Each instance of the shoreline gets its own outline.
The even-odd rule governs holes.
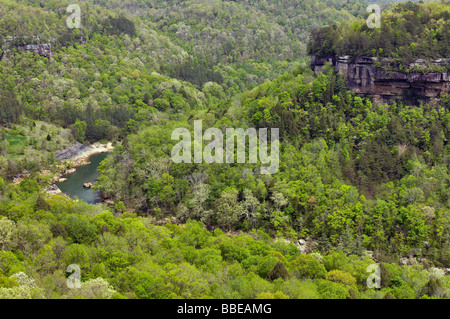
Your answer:
[[[90,164],[89,159],[92,155],[103,153],[107,153],[112,152],[114,148],[111,141],[106,144],[101,144],[99,141],[86,147],[86,149],[81,151],[74,156],[60,162],[63,162],[57,166],[59,170],[56,174],[53,175],[50,185],[46,190],[49,195],[62,194],[61,190],[60,190],[56,184],[64,181],[65,180],[64,176],[72,174],[76,172],[76,168],[82,166]],[[51,170],[46,169],[41,170],[41,175],[51,174]]]
[[[64,182],[66,180],[65,176],[75,173],[77,167],[88,165],[90,164],[89,158],[94,155],[102,153],[109,153],[113,151],[114,147],[111,142],[104,144],[96,142],[88,146],[84,146],[75,152],[73,151],[74,145],[76,148],[77,143],[61,151],[67,151],[75,153],[69,157],[62,159],[57,159],[55,164],[47,168],[43,168],[39,171],[39,175],[51,177],[48,186],[42,188],[50,197],[55,195],[66,196],[59,188],[56,184]],[[22,180],[27,178],[31,173],[24,171],[13,178],[12,183],[17,186]],[[100,202],[109,205],[114,204],[109,198],[102,198]],[[54,174],[53,171],[57,171]]]
[[[88,161],[91,156],[96,154],[109,152],[113,151],[114,147],[112,146],[112,142],[108,142],[107,144],[102,144],[99,142],[97,142],[87,147],[89,149],[82,152],[67,160],[67,161],[72,162],[71,168],[72,167],[73,168],[90,164],[90,162]],[[69,174],[65,174],[63,175],[67,175]]]

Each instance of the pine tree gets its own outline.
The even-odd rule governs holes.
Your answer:
[[[364,253],[364,248],[362,238],[362,234],[361,236],[360,234],[356,236],[355,246],[354,249],[353,254],[360,256],[362,256]]]
[[[323,229],[320,237],[318,240],[318,246],[320,251],[322,252],[326,252],[330,250],[331,248],[331,244],[330,240],[327,235],[325,231],[325,229]]]
[[[343,235],[341,237],[340,244],[339,246],[342,251],[348,255],[352,254],[355,250],[355,243],[353,239],[353,235],[349,227],[348,225]]]
[[[276,279],[281,278],[285,279],[289,277],[289,273],[284,264],[280,261],[279,261],[269,273],[267,277],[268,279],[272,281]]]

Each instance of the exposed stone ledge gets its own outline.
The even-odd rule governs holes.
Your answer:
[[[10,48],[16,48],[20,51],[27,51],[32,52],[36,55],[43,56],[49,58],[53,55],[52,43],[42,43],[14,44],[13,41],[15,38],[11,37],[6,39],[2,49],[7,56],[10,52]],[[33,37],[33,41],[40,41],[40,37]],[[28,38],[24,39],[28,41]],[[3,57],[3,52],[2,55]]]
[[[362,96],[372,96],[375,102],[389,103],[406,95],[413,96],[418,99],[428,101],[434,99],[438,99],[445,93],[450,95],[450,72],[441,73],[437,72],[421,73],[406,73],[394,71],[387,71],[378,68],[373,64],[377,61],[376,57],[357,56],[352,60],[350,55],[340,57],[331,55],[327,57],[320,57],[312,56],[310,61],[311,67],[316,74],[321,71],[324,64],[329,62],[334,66],[336,71],[342,74],[351,91]],[[450,59],[439,59],[430,63],[431,65],[440,66],[450,63]],[[425,66],[424,60],[420,59],[412,63],[421,66]]]

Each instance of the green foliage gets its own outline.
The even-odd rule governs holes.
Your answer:
[[[26,270],[25,269],[23,265],[12,252],[8,251],[0,251],[0,269],[1,273],[8,277],[16,273],[17,273],[21,272]]]
[[[333,270],[329,272],[328,272],[326,276],[326,280],[342,284],[347,287],[357,286],[356,285],[356,279],[348,273],[338,270]]]
[[[64,225],[67,232],[69,241],[76,243],[82,244],[87,243],[91,243],[96,237],[96,227],[87,219],[79,215],[71,214],[66,217],[64,221]]]
[[[447,97],[417,107],[405,103],[377,104],[349,92],[342,77],[328,64],[318,76],[302,65],[307,61],[306,51],[321,56],[346,53],[395,58],[396,67],[419,56],[434,58],[446,55],[448,44],[448,7],[440,3],[401,4],[383,13],[382,30],[366,29],[364,18],[366,4],[359,1],[229,1],[152,1],[151,8],[144,2],[118,0],[82,3],[83,29],[68,31],[58,3],[51,1],[5,1],[0,4],[0,36],[18,36],[2,54],[0,69],[0,298],[353,298],[448,298],[448,279],[420,266],[397,266],[398,258],[415,255],[426,266],[445,267],[450,263],[449,149],[450,117]],[[260,163],[228,164],[176,164],[171,161],[171,131],[182,126],[191,129],[193,120],[202,120],[205,128],[280,128],[280,167],[276,175],[260,175]],[[69,168],[55,159],[55,153],[76,141],[84,143],[107,139],[115,142],[115,149],[99,167],[100,175],[95,187],[115,204],[109,208],[101,205],[93,206],[41,191],[49,186],[57,172]],[[37,33],[45,43],[56,39],[51,58],[27,52],[23,46]],[[81,266],[82,288],[68,290],[65,271],[70,263]],[[367,289],[367,268],[380,261],[382,289]],[[311,26],[329,25],[312,33],[310,48],[305,45]],[[19,282],[24,273],[30,274],[26,284]],[[51,171],[46,177],[40,172],[44,167]]]
[[[350,297],[350,295],[347,289],[342,285],[338,283],[333,282],[321,279],[316,282],[318,292],[323,299],[346,299]]]
[[[282,283],[279,288],[283,293],[287,295],[292,299],[319,299],[321,298],[318,291],[317,286],[313,281],[304,280],[300,280],[294,277],[292,277]]]
[[[164,282],[162,278],[153,278],[150,273],[142,277],[135,287],[133,287],[136,293],[137,297],[144,299],[162,299],[167,298],[167,293],[164,289]]]
[[[208,231],[204,229],[205,225],[201,222],[198,222],[194,220],[188,220],[185,228],[180,237],[185,244],[193,246],[198,249],[206,246],[211,235]]]
[[[40,187],[38,183],[34,180],[24,180],[20,182],[19,187],[23,192],[30,193],[36,192],[40,190]]]
[[[318,261],[317,259],[310,255],[301,255],[291,262],[291,266],[293,269],[294,274],[300,278],[309,278],[314,279],[325,278],[326,273],[327,273],[325,268],[323,264]]]
[[[1,274],[0,275],[0,288],[11,288],[19,286],[19,285],[16,279],[14,278],[10,278],[5,276]]]
[[[290,250],[293,245],[284,240],[271,240],[260,231],[258,238],[248,234],[227,234],[217,231],[213,237],[202,222],[190,220],[184,225],[167,224],[163,226],[151,225],[151,217],[141,217],[128,213],[116,217],[110,212],[101,210],[93,214],[89,205],[77,205],[72,204],[77,213],[56,215],[51,220],[42,219],[40,224],[24,224],[27,215],[23,216],[15,223],[5,218],[1,218],[0,229],[5,247],[18,250],[0,252],[0,292],[4,298],[34,298],[41,295],[54,298],[157,298],[327,298],[332,299],[367,298],[371,293],[366,286],[367,266],[374,262],[370,259],[337,251],[324,256],[317,253],[300,254]],[[379,297],[392,298],[446,297],[446,280],[428,278],[440,278],[440,272],[429,272],[420,267],[401,267],[394,264],[381,263],[382,273],[382,289]],[[65,278],[60,274],[71,264],[80,265],[81,271],[82,287],[76,291],[58,287],[65,287]],[[52,238],[47,222],[60,223],[67,230],[66,241],[63,237]],[[61,202],[53,198],[43,200],[47,203],[47,210],[56,212]],[[17,281],[8,277],[15,274],[21,282],[27,282],[28,288],[19,290]],[[35,269],[34,278],[21,278],[29,266]],[[15,237],[7,234],[20,233],[21,241],[15,241]],[[70,208],[70,199],[65,205]]]
[[[88,269],[89,263],[89,257],[86,248],[86,246],[79,244],[73,244],[66,246],[63,251],[61,256],[63,261],[63,263],[66,267],[72,264],[76,264],[80,266],[80,268],[84,270]]]
[[[135,36],[136,34],[136,29],[134,23],[125,17],[124,16],[120,16],[116,18],[112,17],[109,17],[105,20],[103,21],[102,26],[105,33],[109,35],[114,35],[127,34],[131,36]]]
[[[401,71],[412,72],[445,72],[446,68],[437,69],[432,67],[422,68],[409,65],[416,60],[428,58],[433,59],[448,58],[448,48],[450,44],[448,19],[450,15],[448,4],[435,2],[419,3],[409,1],[394,5],[390,10],[384,10],[381,15],[381,28],[368,28],[365,21],[361,19],[340,24],[335,24],[321,28],[312,31],[308,48],[308,53],[322,57],[338,54],[339,56],[350,55],[354,57],[359,56],[376,56],[382,58],[390,58],[381,62],[380,66]]]
[[[287,279],[289,275],[288,270],[287,271],[285,264],[279,261],[275,264],[274,268],[268,273],[267,278],[271,281],[278,279],[278,278]]]
[[[77,118],[75,122],[72,126],[73,133],[77,141],[84,143],[85,139],[85,132],[87,125],[85,121],[81,121]]]

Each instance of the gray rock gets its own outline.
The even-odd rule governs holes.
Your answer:
[[[84,182],[83,185],[84,188],[92,188],[93,187],[93,183],[91,182]]]
[[[53,184],[51,186],[47,188],[47,191],[60,191],[59,187],[57,185]]]
[[[61,161],[69,159],[75,157],[81,153],[86,151],[89,150],[87,147],[82,144],[78,142],[77,143],[71,146],[56,153],[55,154],[55,159]]]
[[[440,97],[444,94],[450,94],[450,76],[449,72],[444,72],[410,73],[394,71],[389,71],[382,68],[378,68],[373,57],[367,57],[363,56],[355,57],[354,61],[348,56],[343,56],[339,57],[335,56],[319,57],[311,56],[310,63],[312,69],[316,74],[321,72],[323,65],[327,62],[331,62],[337,72],[341,73],[347,85],[352,92],[364,97],[372,96],[377,103],[390,103],[398,98],[403,97],[405,93],[412,93],[419,99],[429,101]],[[436,65],[444,65],[449,63],[450,59],[438,59],[430,64]],[[411,65],[427,65],[431,62],[427,62],[423,59],[418,59]],[[392,62],[396,62],[392,59],[382,59],[383,63]]]

